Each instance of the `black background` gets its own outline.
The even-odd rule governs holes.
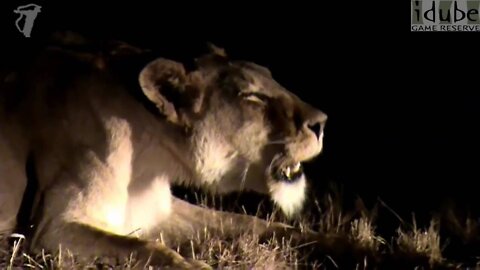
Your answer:
[[[107,4],[65,1],[61,4],[43,1],[35,1],[43,7],[36,20],[30,39],[24,38],[13,25],[17,15],[12,12],[16,6],[31,3],[27,2],[3,4],[1,17],[3,56],[9,61],[18,53],[26,52],[46,38],[51,31],[64,29],[77,31],[95,37],[120,39],[155,50],[160,55],[180,60],[189,60],[206,51],[206,42],[211,42],[226,49],[231,58],[250,60],[269,67],[277,80],[305,100],[326,112],[329,117],[326,129],[324,153],[317,159],[305,167],[318,193],[322,195],[331,181],[343,188],[347,196],[362,198],[371,206],[380,198],[404,217],[409,218],[411,212],[428,217],[429,211],[438,209],[451,198],[459,205],[474,210],[479,203],[477,183],[480,178],[480,133],[478,127],[480,117],[478,43],[466,40],[473,37],[476,33],[408,33],[409,9],[359,1],[355,4],[344,1],[263,4],[242,1],[191,3],[159,3],[131,1]],[[405,10],[401,16],[396,16],[399,10]]]

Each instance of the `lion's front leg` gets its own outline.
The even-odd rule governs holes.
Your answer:
[[[54,190],[50,190],[45,195],[41,208],[44,213],[38,221],[38,226],[35,227],[34,236],[30,247],[33,252],[40,252],[44,249],[48,252],[54,252],[60,248],[69,250],[81,260],[92,262],[95,258],[106,259],[109,261],[113,260],[115,264],[122,264],[133,255],[135,262],[134,268],[142,269],[149,265],[155,266],[172,267],[175,269],[210,269],[209,266],[203,263],[185,258],[175,251],[161,242],[155,239],[143,239],[113,231],[107,226],[102,227],[100,224],[90,223],[85,220],[71,218],[66,211],[51,211],[54,210],[63,210],[62,205],[58,205],[58,200]],[[64,196],[72,196],[72,194],[61,194]],[[50,211],[43,211],[48,208]]]
[[[169,267],[176,269],[209,269],[206,265],[185,258],[175,251],[155,239],[141,239],[128,233],[124,227],[128,197],[127,185],[118,180],[112,172],[111,167],[107,166],[97,158],[88,155],[82,162],[86,173],[70,173],[74,170],[66,170],[58,173],[53,185],[40,191],[41,196],[34,219],[36,225],[33,232],[33,238],[29,248],[35,253],[40,252],[44,249],[48,252],[55,252],[60,248],[69,250],[77,259],[90,263],[97,259],[112,261],[116,264],[122,264],[133,256],[135,263],[135,268],[143,269],[147,265]]]
[[[274,240],[280,243],[287,243],[304,257],[304,255],[316,256],[317,250],[328,250],[323,246],[329,246],[329,243],[334,240],[327,236],[310,230],[297,228],[283,223],[276,222],[272,222],[252,216],[228,212],[219,211],[191,204],[178,198],[173,198],[172,207],[172,213],[169,221],[158,225],[157,230],[153,230],[143,236],[152,239],[159,238],[169,246],[180,249],[180,252],[183,256],[195,258],[199,252],[205,251],[206,246],[212,240],[218,239],[227,241],[238,242],[235,240],[243,237],[247,237],[256,241],[260,244]]]
[[[122,264],[133,255],[135,261],[134,268],[142,269],[149,265],[158,266],[173,267],[183,269],[199,269],[197,264],[191,263],[176,252],[162,244],[155,241],[146,241],[131,237],[118,235],[77,222],[65,221],[58,219],[45,219],[39,224],[44,225],[41,232],[37,236],[33,245],[33,251],[40,252],[40,248],[50,251],[54,251],[60,248],[69,250],[75,255],[80,255],[76,258],[81,261],[92,262],[97,258],[104,260],[113,260],[115,264]]]
[[[253,216],[215,210],[191,204],[178,198],[173,198],[172,205],[172,212],[169,220],[159,225],[157,229],[150,232],[146,237],[160,238],[170,245],[180,245],[185,244],[190,245],[191,240],[203,241],[210,236],[220,236],[225,239],[232,239],[247,234],[256,236],[260,239],[270,236],[285,237],[297,237],[296,234],[300,234],[300,231],[286,224],[275,222],[271,222]]]

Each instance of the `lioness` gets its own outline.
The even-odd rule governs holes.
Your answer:
[[[266,194],[289,216],[297,213],[305,199],[306,181],[300,164],[317,156],[322,150],[323,131],[327,116],[304,102],[276,82],[267,68],[246,61],[230,61],[219,48],[196,60],[197,68],[188,71],[180,62],[161,58],[143,64],[136,74],[117,73],[119,63],[114,56],[53,47],[46,50],[26,68],[3,77],[0,92],[0,232],[6,233],[14,230],[27,183],[35,182],[35,194],[31,209],[33,234],[30,246],[32,250],[56,250],[60,244],[84,258],[99,256],[128,257],[132,252],[140,260],[155,265],[171,265],[181,268],[198,267],[201,263],[185,258],[168,247],[173,243],[187,242],[200,231],[220,231],[225,235],[234,236],[247,231],[257,234],[264,234],[271,228],[283,228],[281,224],[272,224],[251,216],[218,211],[190,204],[172,196],[170,185],[200,186],[219,193],[250,190]],[[128,76],[134,75],[136,84],[127,84]]]

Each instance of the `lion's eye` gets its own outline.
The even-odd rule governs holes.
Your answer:
[[[266,100],[267,102],[268,97],[259,93],[241,93],[240,95],[243,99],[248,101],[251,102],[262,105],[266,105]]]

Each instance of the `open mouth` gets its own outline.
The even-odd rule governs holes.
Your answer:
[[[270,169],[270,175],[274,180],[279,181],[290,182],[294,182],[301,178],[303,174],[303,168],[301,163],[293,161],[289,158],[284,156],[278,157],[273,159]]]
[[[290,217],[301,209],[304,202],[305,201],[306,181],[301,162],[288,155],[282,153],[275,155],[266,173],[268,178],[267,184],[270,196],[277,206],[281,208],[283,213],[288,217]]]

